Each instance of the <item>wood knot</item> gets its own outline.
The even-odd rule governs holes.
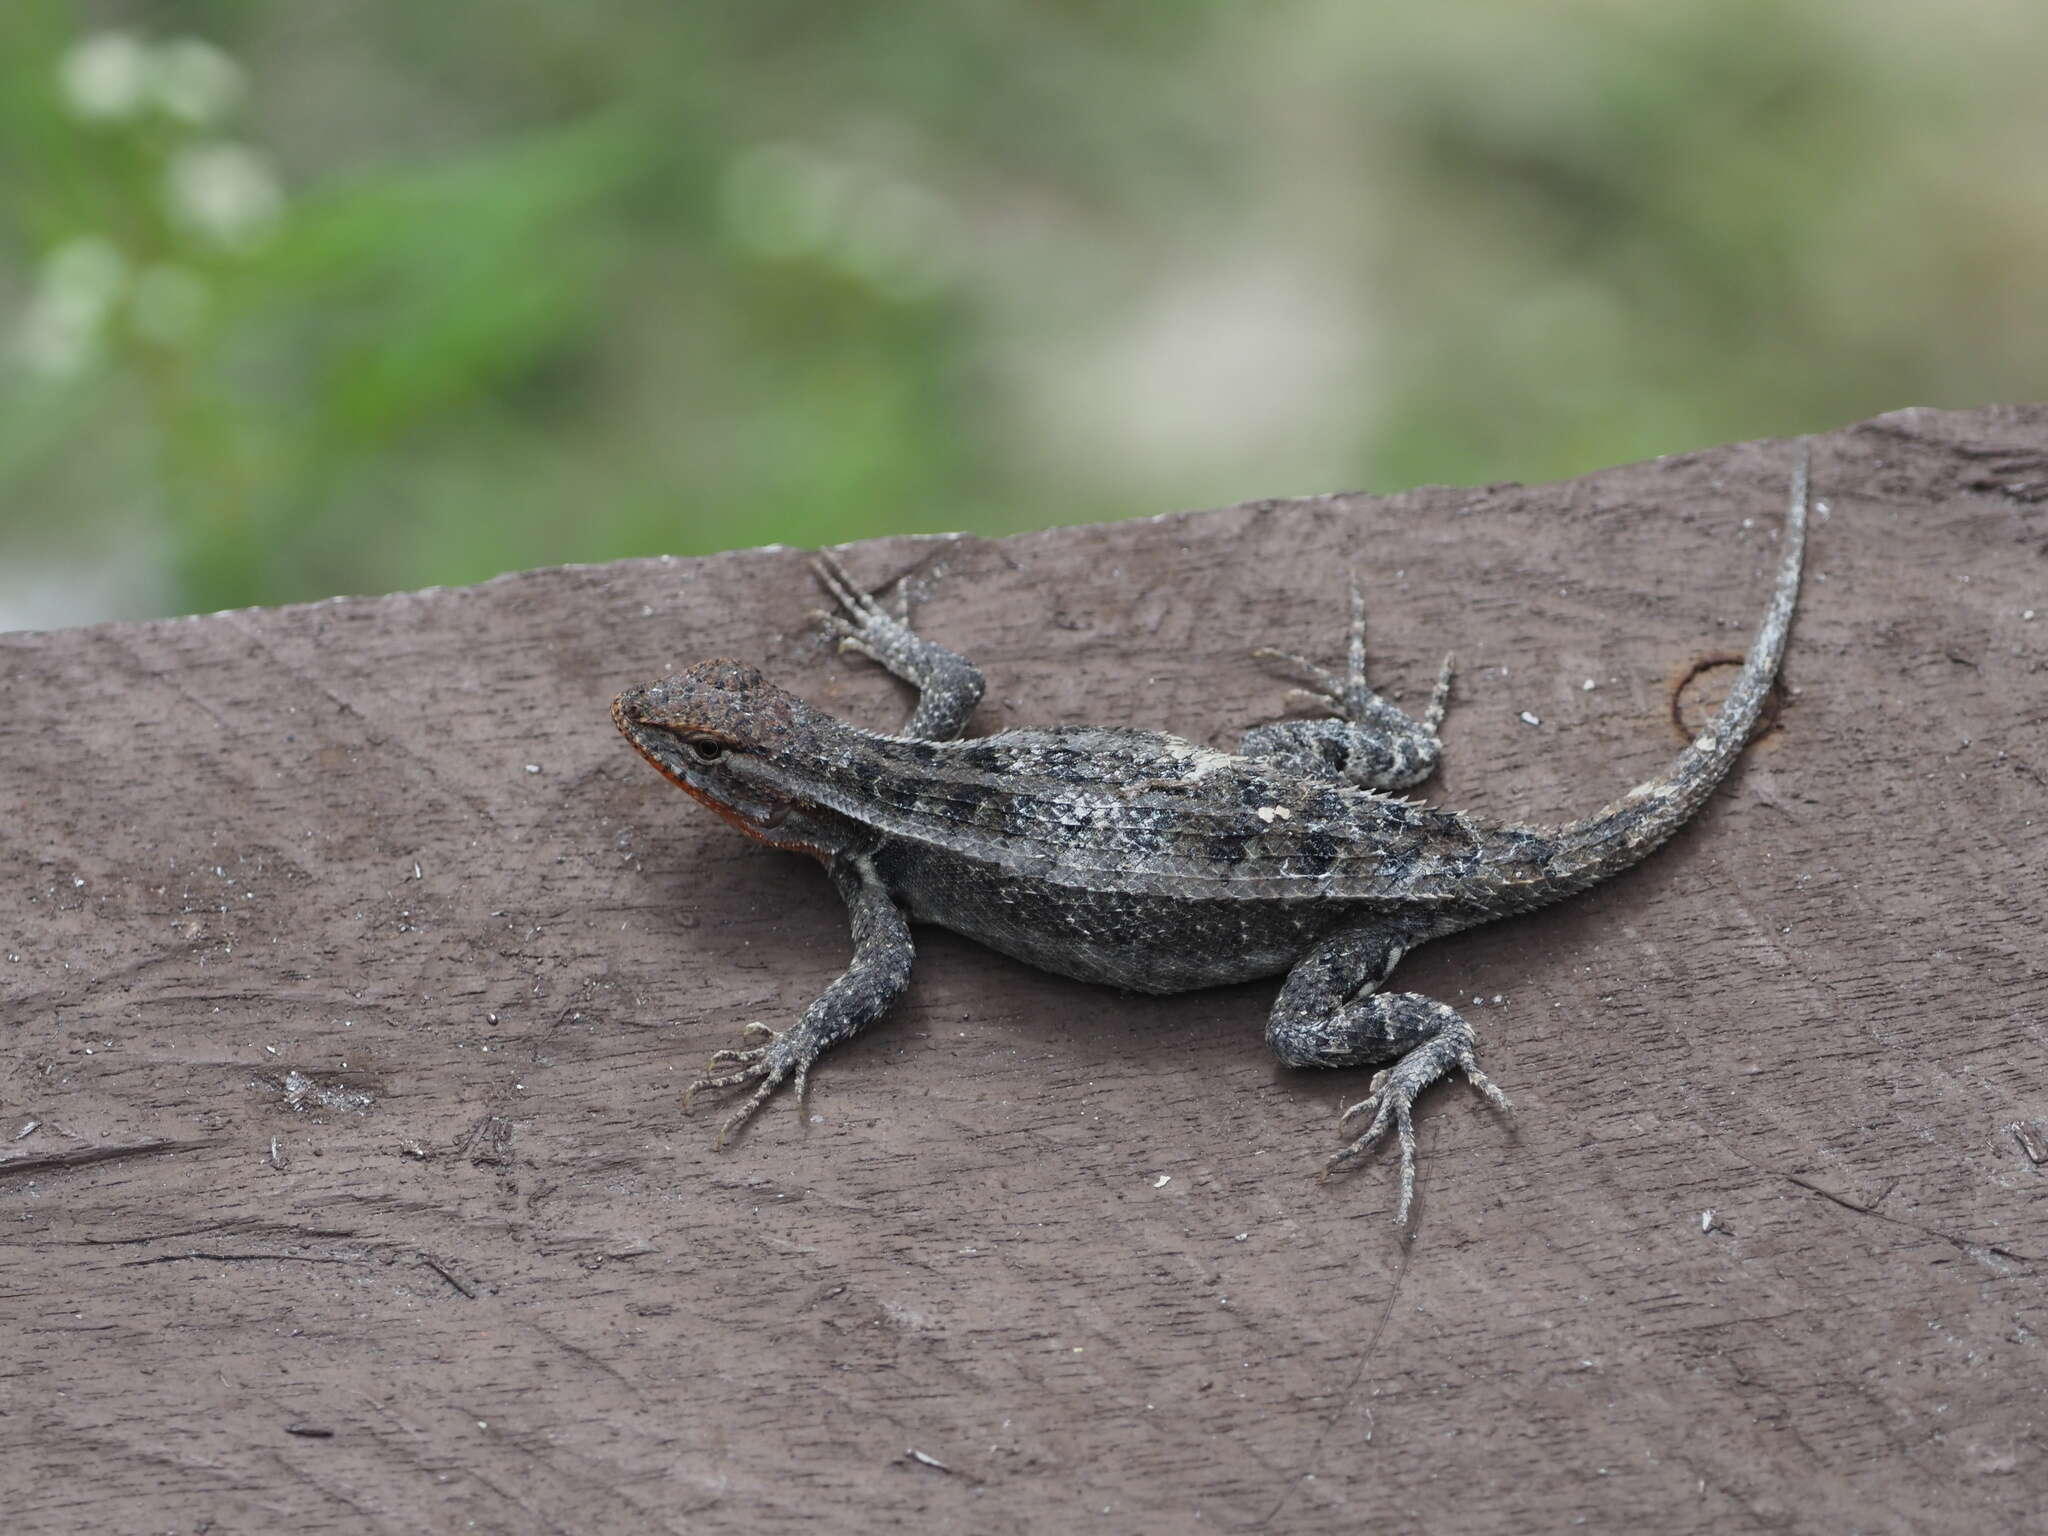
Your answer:
[[[1696,659],[1674,682],[1670,691],[1670,716],[1681,739],[1692,743],[1708,730],[1746,660],[1741,653],[1716,653]],[[1775,729],[1784,697],[1782,679],[1774,679],[1750,738],[1755,741]]]

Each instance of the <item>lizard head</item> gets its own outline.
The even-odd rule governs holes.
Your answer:
[[[767,681],[759,671],[728,659],[714,659],[618,696],[612,707],[613,720],[631,744],[666,777],[750,836],[774,846],[825,854],[796,827],[783,828],[797,799],[781,761],[809,711],[797,698]]]

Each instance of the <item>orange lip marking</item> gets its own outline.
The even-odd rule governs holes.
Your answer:
[[[748,836],[773,848],[810,854],[822,863],[830,863],[831,852],[814,844],[776,841],[767,834],[769,829],[748,819],[740,810],[681,777],[649,752],[626,730],[621,719],[621,729],[635,749],[664,777]]]

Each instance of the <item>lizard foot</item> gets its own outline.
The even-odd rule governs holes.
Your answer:
[[[1499,1110],[1511,1108],[1503,1092],[1480,1071],[1474,1051],[1475,1038],[1469,1023],[1443,1004],[1428,1004],[1441,1015],[1437,1033],[1412,1048],[1391,1067],[1378,1071],[1370,1082],[1367,1097],[1344,1111],[1340,1119],[1340,1131],[1368,1112],[1373,1117],[1363,1133],[1330,1157],[1317,1177],[1320,1183],[1376,1145],[1391,1124],[1396,1132],[1402,1160],[1401,1189],[1395,1224],[1406,1224],[1414,1193],[1417,1143],[1412,1118],[1412,1105],[1422,1090],[1455,1067]]]
[[[820,550],[811,565],[819,582],[845,610],[845,616],[816,609],[810,614],[841,652],[854,651],[887,666],[891,656],[915,649],[919,642],[909,628],[907,585],[898,584],[898,614],[891,615],[873,596],[855,584],[842,565],[828,552]]]
[[[805,1057],[788,1032],[775,1030],[757,1021],[743,1027],[742,1039],[766,1043],[740,1048],[724,1048],[712,1053],[705,1072],[685,1087],[681,1105],[687,1113],[695,1095],[702,1090],[718,1090],[757,1082],[755,1090],[721,1126],[715,1144],[721,1150],[735,1131],[744,1126],[794,1069],[797,1098],[801,1105],[808,1067],[815,1055]]]
[[[1453,676],[1453,659],[1446,655],[1429,702],[1419,718],[1412,717],[1374,691],[1366,677],[1364,599],[1355,579],[1350,590],[1352,612],[1345,671],[1341,676],[1300,655],[1262,646],[1252,655],[1306,685],[1289,691],[1288,703],[1305,706],[1324,718],[1290,721],[1256,727],[1242,735],[1240,754],[1266,759],[1318,778],[1333,778],[1389,793],[1417,785],[1435,770],[1441,750],[1440,732]]]

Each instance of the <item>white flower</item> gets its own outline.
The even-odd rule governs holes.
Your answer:
[[[128,284],[128,262],[117,247],[101,236],[75,237],[52,251],[44,262],[37,288],[19,323],[12,347],[18,360],[29,370],[53,377],[69,377],[84,371],[98,357],[108,314],[121,298]]]
[[[12,339],[12,355],[26,370],[53,378],[71,377],[83,371],[97,357],[100,342],[99,317],[62,302],[45,293],[38,293],[24,310]]]
[[[194,37],[172,40],[155,51],[151,83],[157,104],[172,116],[198,126],[220,121],[240,103],[246,91],[246,73],[233,58],[212,44]]]
[[[114,242],[102,236],[81,236],[65,242],[50,252],[43,263],[42,280],[46,288],[104,310],[117,301],[126,286],[129,263]]]
[[[247,249],[268,235],[282,213],[284,197],[267,157],[249,146],[227,141],[212,141],[180,149],[167,164],[165,194],[172,221],[227,248]]]
[[[898,301],[924,298],[948,286],[957,276],[959,239],[956,216],[944,202],[922,188],[785,142],[753,146],[729,163],[720,187],[720,213],[728,235],[738,244],[773,260],[818,256]]]
[[[59,84],[65,101],[77,117],[89,120],[116,121],[131,117],[143,107],[150,85],[152,62],[149,47],[133,35],[122,31],[100,31],[80,40],[65,53],[58,65]]]
[[[112,122],[131,119],[152,105],[187,124],[204,125],[219,121],[238,105],[247,91],[244,68],[217,46],[198,38],[181,38],[156,47],[125,31],[100,31],[81,40],[65,53],[57,68],[62,96],[75,115],[86,120]]]

